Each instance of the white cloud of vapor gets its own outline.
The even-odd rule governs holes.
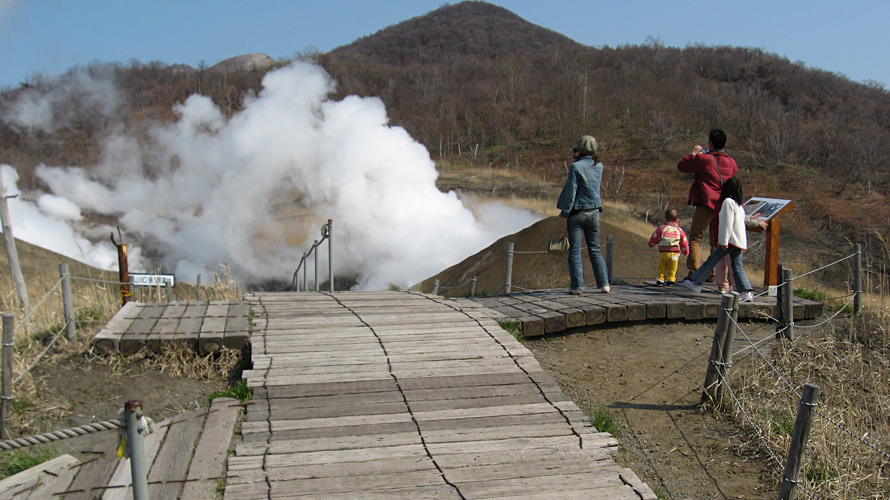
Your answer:
[[[319,66],[298,62],[265,75],[262,91],[228,121],[209,98],[195,94],[174,108],[179,118],[173,123],[151,129],[150,147],[120,132],[105,142],[102,164],[88,170],[80,167],[38,167],[37,175],[53,192],[28,208],[59,224],[58,232],[85,249],[84,234],[76,231],[82,211],[116,216],[124,233],[136,237],[145,254],[158,257],[166,272],[175,272],[180,280],[192,278],[206,266],[222,261],[231,264],[241,280],[288,280],[303,251],[319,236],[319,228],[328,219],[333,219],[334,273],[358,275],[358,288],[383,289],[389,282],[408,287],[490,244],[494,239],[521,229],[539,218],[531,213],[506,207],[484,209],[478,221],[454,192],[442,193],[434,186],[437,173],[427,150],[400,127],[389,126],[385,107],[380,99],[351,96],[339,101],[328,100],[335,83]],[[39,98],[19,108],[19,112],[42,109]],[[326,249],[319,265],[326,275]],[[146,163],[154,167],[151,177],[144,174]],[[105,247],[96,244],[89,252],[101,252]]]

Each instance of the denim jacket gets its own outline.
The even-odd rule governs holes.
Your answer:
[[[579,159],[571,165],[566,183],[562,191],[556,207],[561,210],[561,217],[568,217],[573,210],[593,209],[601,207],[600,188],[602,175],[604,167],[602,163],[595,163],[590,155]]]

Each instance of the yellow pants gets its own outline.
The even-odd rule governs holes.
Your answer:
[[[659,262],[657,271],[658,275],[657,280],[671,283],[675,282],[677,269],[678,269],[679,257],[679,252],[660,252]]]

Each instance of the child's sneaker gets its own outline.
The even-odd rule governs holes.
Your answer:
[[[605,286],[601,288],[601,290],[604,293],[611,293],[611,287],[608,285]]]
[[[665,284],[665,282],[661,280],[656,280],[655,285],[656,286],[664,286]]]
[[[746,302],[753,301],[754,297],[753,298],[753,293],[749,291],[750,292],[745,292],[741,294],[740,301],[741,302]]]
[[[685,286],[695,293],[701,293],[702,289],[702,286],[687,278],[688,279],[684,279],[683,284]]]

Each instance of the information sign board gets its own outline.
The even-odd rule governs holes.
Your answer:
[[[175,283],[174,274],[159,274],[137,273],[130,273],[129,276],[135,286],[173,287]]]

